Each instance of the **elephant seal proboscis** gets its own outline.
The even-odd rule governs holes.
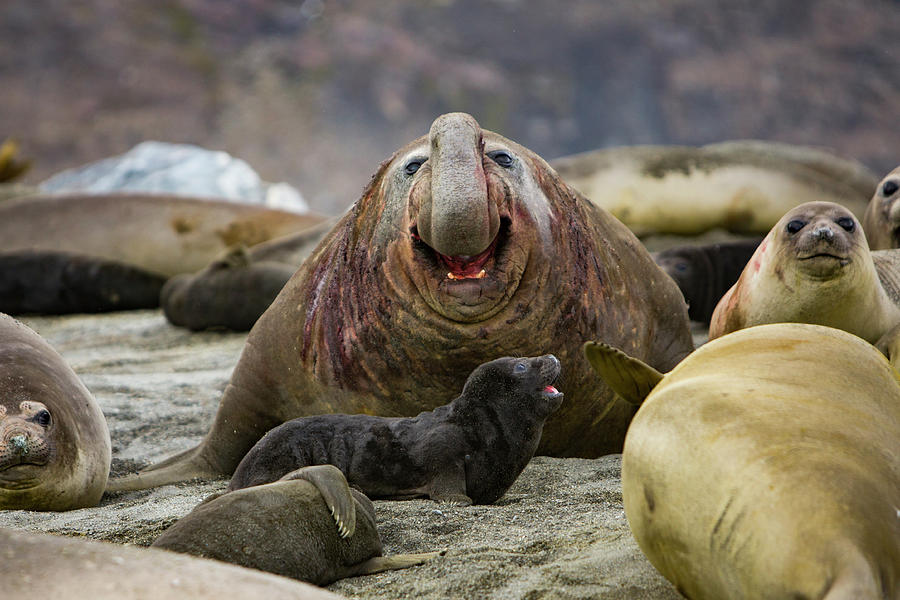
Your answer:
[[[676,282],[688,305],[688,313],[691,320],[708,323],[719,300],[737,280],[749,260],[760,243],[760,238],[750,239],[696,246],[687,245],[670,248],[653,254],[654,261]]]
[[[107,482],[111,459],[111,443],[106,421],[96,401],[59,354],[35,332],[9,316],[0,313],[0,509],[52,510],[57,511],[93,506],[99,502]]]
[[[244,600],[251,598],[264,598],[272,600],[338,600],[339,596],[305,583],[224,563],[152,548],[145,548],[67,537],[0,529],[0,546],[3,550],[3,593],[5,598],[63,598],[70,600]]]
[[[153,543],[154,547],[220,560],[320,585],[326,585],[342,578],[414,566],[440,555],[440,552],[385,556],[375,522],[375,509],[370,499],[356,489],[351,489],[340,470],[330,464],[300,468],[272,483],[222,494],[199,505],[189,514],[170,527]]]
[[[628,431],[622,457],[622,492],[627,519],[638,544],[651,563],[687,597],[695,600],[733,598],[776,600],[900,599],[900,376],[869,343],[844,331],[815,325],[786,323],[752,327],[721,337],[701,347],[665,376],[607,345],[588,343],[584,350],[602,378],[633,402],[644,400]]]
[[[556,159],[550,163],[563,179],[599,206],[609,211],[639,235],[662,233],[692,235],[719,228],[742,234],[765,234],[786,211],[807,201],[826,200],[843,204],[861,217],[878,178],[860,162],[844,159],[817,148],[754,140],[740,140],[697,147],[685,146],[637,146],[609,148]]]
[[[564,366],[567,402],[547,421],[538,453],[575,456],[594,456],[619,451],[634,408],[617,399],[611,391],[598,385],[580,349],[582,339],[608,339],[659,368],[670,368],[693,349],[686,306],[677,285],[659,269],[637,239],[620,222],[570,189],[538,155],[490,131],[484,131],[470,115],[454,113],[436,118],[428,135],[402,148],[378,170],[363,195],[298,270],[251,331],[211,429],[201,445],[133,476],[110,482],[110,491],[148,487],[195,477],[230,475],[251,446],[273,427],[299,416],[327,413],[411,416],[447,403],[458,394],[459,385],[478,365],[498,357],[554,354]]]
[[[9,314],[26,314],[30,313],[49,314],[89,313],[159,307],[160,293],[166,280],[165,276],[124,263],[67,252],[21,250],[12,252],[0,252],[0,311]]]
[[[351,483],[370,496],[378,498],[408,498],[426,496],[434,500],[464,505],[493,503],[505,493],[531,459],[540,439],[544,421],[563,403],[563,394],[552,385],[560,374],[560,363],[553,355],[529,358],[505,357],[480,365],[467,379],[460,395],[448,404],[410,418],[331,414],[297,418],[272,429],[251,449],[239,464],[229,485],[232,490],[274,481],[293,470],[307,465],[332,464],[339,468]]]
[[[169,277],[202,269],[229,248],[239,244],[251,245],[300,231],[327,220],[322,215],[300,214],[253,205],[166,195],[110,193],[90,195],[70,194],[40,195],[16,198],[0,203],[0,252],[35,250],[76,253],[121,262]]]
[[[720,300],[711,319],[709,333],[710,340],[741,328],[760,324],[782,322],[803,322],[839,328],[859,336],[873,344],[900,322],[900,308],[896,291],[884,285],[867,244],[865,234],[852,214],[842,206],[827,202],[813,202],[799,206],[785,214],[760,244],[736,283]]]
[[[900,166],[885,176],[877,185],[866,210],[862,224],[871,250],[879,250],[900,248]]]

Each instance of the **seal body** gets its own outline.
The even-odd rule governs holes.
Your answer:
[[[8,316],[0,314],[0,509],[65,510],[93,506],[99,502],[107,482],[111,458],[110,437],[105,419],[95,400],[60,355],[35,332]]]
[[[867,207],[863,220],[863,226],[871,250],[882,250],[900,247],[900,166],[885,176],[877,185]]]
[[[0,203],[0,251],[34,250],[72,252],[107,260],[115,260],[169,277],[179,273],[193,272],[202,269],[228,248],[237,244],[251,245],[295,232],[324,221],[324,217],[311,214],[299,214],[251,205],[166,195],[111,193],[91,195],[45,195],[17,198]]]
[[[47,314],[89,313],[158,307],[160,302],[160,292],[166,280],[165,276],[120,262],[66,252],[22,250],[0,254],[0,312],[11,314],[40,313]]]
[[[507,357],[482,364],[469,376],[461,395],[449,404],[411,418],[391,418],[363,415],[321,415],[294,419],[271,430],[251,449],[238,466],[228,488],[236,489],[276,480],[289,471],[308,465],[329,464],[336,465],[353,485],[372,497],[405,498],[425,495],[437,501],[486,504],[493,503],[511,486],[533,455],[539,441],[545,419],[562,404],[563,395],[551,386],[560,373],[559,361],[551,355],[526,359]]]
[[[622,484],[624,505],[630,527],[647,559],[687,597],[694,599],[900,599],[900,384],[897,373],[871,345],[841,330],[794,323],[752,327],[720,338],[701,347],[662,379],[647,397],[630,426],[623,453]]]
[[[878,178],[862,164],[815,148],[752,140],[741,140],[697,147],[675,146],[635,146],[604,149],[557,159],[551,162],[562,178],[599,206],[609,211],[639,235],[662,233],[693,235],[715,228],[746,234],[765,234],[788,210],[802,203],[818,200],[832,201],[846,205],[856,216],[862,216]]]
[[[824,202],[814,202],[802,205],[786,213],[761,243],[734,286],[721,298],[711,318],[709,334],[711,339],[735,330],[759,324],[794,321],[824,325],[849,331],[873,344],[900,322],[900,308],[883,285],[861,227],[851,213],[840,205]]]
[[[382,544],[376,528],[374,505],[363,493],[349,487],[346,480],[338,469],[328,464],[297,470],[272,483],[221,495],[203,503],[164,532],[152,546],[219,560],[321,585],[326,585],[341,578],[412,566],[434,557],[437,553],[382,557]]]
[[[186,598],[197,600],[244,600],[248,598],[265,598],[275,600],[337,600],[338,596],[310,585],[254,570],[159,550],[67,537],[0,529],[0,545],[4,550],[3,592],[7,598],[64,598],[74,600],[142,600],[150,598],[162,600],[178,600]]]
[[[708,323],[719,300],[737,280],[761,241],[759,238],[698,246],[679,246],[654,253],[654,261],[676,282],[688,305],[688,313],[691,320]]]
[[[500,356],[555,354],[565,369],[567,403],[547,420],[538,453],[589,457],[619,451],[634,408],[616,399],[610,389],[597,385],[580,349],[581,339],[613,339],[658,368],[671,368],[692,349],[686,306],[675,283],[659,269],[637,239],[621,223],[565,185],[538,155],[494,133],[482,130],[471,116],[454,112],[436,119],[429,134],[401,149],[379,169],[362,196],[298,270],[251,331],[211,429],[200,446],[131,478],[114,482],[109,489],[144,487],[197,476],[231,474],[245,453],[267,430],[295,417],[326,413],[359,413],[409,417],[445,404],[457,395],[460,383],[479,365]]]

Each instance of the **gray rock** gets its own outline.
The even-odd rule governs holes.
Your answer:
[[[187,144],[175,144],[146,140],[124,154],[60,172],[39,184],[41,190],[47,192],[76,192],[99,193],[120,190],[159,193],[172,193],[180,195],[223,199],[255,204],[263,204],[270,207],[297,212],[306,212],[310,209],[298,190],[286,183],[265,183],[245,161],[233,157],[222,151],[214,151]]]

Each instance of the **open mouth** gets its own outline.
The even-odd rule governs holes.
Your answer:
[[[425,257],[434,269],[441,274],[442,278],[451,281],[477,280],[486,278],[496,269],[499,259],[502,255],[508,238],[511,221],[508,217],[501,217],[499,230],[491,244],[483,251],[477,255],[471,256],[449,256],[441,254],[426,244],[419,235],[417,225],[413,225],[410,229],[410,234],[414,242],[414,248],[420,255]]]

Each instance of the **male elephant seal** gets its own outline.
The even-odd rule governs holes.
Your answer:
[[[821,326],[791,323],[759,326],[733,333],[704,345],[665,376],[608,346],[588,342],[584,350],[602,378],[636,403],[647,395],[627,434],[622,459],[622,491],[626,515],[637,542],[652,564],[686,596],[695,600],[732,598],[777,600],[900,599],[900,376],[872,346],[847,332]]]
[[[153,543],[154,547],[211,558],[324,586],[342,578],[413,566],[440,555],[435,553],[382,556],[383,548],[376,526],[374,505],[365,495],[349,486],[341,471],[330,465],[318,465],[292,471],[276,482],[224,494],[204,502],[168,529]]]
[[[654,260],[676,282],[688,305],[688,313],[691,320],[708,323],[718,301],[736,281],[761,241],[759,238],[697,246],[680,246],[653,253]]]
[[[866,210],[863,220],[863,227],[871,250],[882,250],[900,247],[900,167],[893,170],[878,184]]]
[[[64,598],[68,600],[243,600],[264,597],[268,600],[337,600],[339,596],[307,584],[255,570],[151,548],[144,548],[73,538],[0,529],[0,546],[3,558],[3,598],[28,599]]]
[[[50,314],[89,313],[157,307],[160,302],[160,292],[166,280],[164,276],[124,263],[67,252],[22,250],[13,252],[0,252],[0,312],[11,314],[37,313]]]
[[[248,248],[243,245],[237,246],[199,272],[192,274],[180,274],[166,281],[160,296],[160,302],[168,322],[194,330],[212,328],[226,328],[237,331],[249,330],[258,318],[268,307],[303,261],[333,226],[334,222],[329,220],[300,232],[258,244]]]
[[[111,193],[91,195],[42,195],[18,198],[0,203],[0,251],[36,250],[72,252],[125,263],[167,276],[201,270],[228,248],[240,243],[251,245],[299,231],[326,220],[322,216],[269,209],[261,206],[165,195]]]
[[[900,298],[894,288],[883,284],[861,227],[851,213],[840,205],[827,202],[814,202],[801,205],[785,214],[761,243],[734,286],[720,299],[711,319],[709,337],[713,339],[731,331],[759,324],[794,321],[824,325],[839,328],[859,336],[873,344],[900,322]]]
[[[638,234],[667,233],[693,235],[717,228],[745,234],[764,234],[786,212],[795,206],[812,200],[827,200],[844,204],[857,215],[862,216],[878,178],[861,163],[841,158],[817,148],[754,140],[738,140],[699,147],[677,146],[638,146],[611,148],[556,159],[550,163],[563,179],[595,203],[610,212]]]
[[[214,424],[201,445],[127,479],[111,482],[110,490],[142,488],[200,476],[230,475],[245,453],[268,430],[294,417],[332,412],[408,416],[443,405],[457,395],[460,383],[480,364],[499,356],[555,354],[564,366],[568,402],[548,420],[538,452],[559,455],[592,456],[619,451],[634,408],[616,399],[611,390],[596,384],[580,349],[582,339],[606,339],[662,369],[673,366],[692,349],[685,303],[675,283],[658,268],[636,238],[622,224],[565,185],[538,155],[494,133],[482,130],[470,115],[453,113],[436,118],[429,134],[401,149],[377,171],[363,195],[299,269],[254,327],[223,397]]]
[[[531,359],[506,357],[480,365],[467,379],[461,395],[448,404],[410,418],[331,414],[297,418],[272,429],[248,452],[236,469],[229,486],[232,490],[274,481],[293,470],[307,465],[330,464],[339,468],[351,483],[370,496],[381,498],[410,498],[424,495],[434,500],[463,504],[492,504],[504,494],[532,458],[541,436],[544,422],[562,404],[563,396],[553,385],[560,373],[560,363],[552,354]]]
[[[94,506],[99,502],[106,484],[111,460],[110,438],[105,418],[95,400],[59,354],[35,332],[7,315],[0,314],[0,509],[65,510]]]

